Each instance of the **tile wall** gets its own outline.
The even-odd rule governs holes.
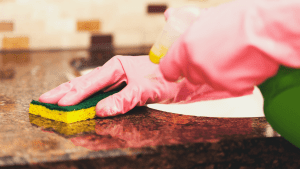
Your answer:
[[[155,6],[178,7],[186,5],[193,5],[205,8],[218,5],[232,0],[0,0],[0,50],[38,50],[61,49],[85,49],[89,48],[91,35],[98,34],[109,34],[113,35],[113,43],[115,47],[129,47],[134,46],[149,45],[153,44],[157,36],[164,26],[165,20],[162,12],[154,13],[149,10],[149,5]]]

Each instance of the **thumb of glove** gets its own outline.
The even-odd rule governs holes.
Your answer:
[[[127,85],[126,87],[119,92],[112,95],[98,102],[96,106],[96,115],[99,117],[113,116],[121,114],[124,114],[135,107],[137,105],[141,106],[145,104],[145,103],[146,102],[141,100],[141,90],[138,86],[134,85]]]

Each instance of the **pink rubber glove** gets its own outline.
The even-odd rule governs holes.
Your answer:
[[[206,84],[200,85],[194,85],[184,79],[179,82],[169,82],[164,79],[159,69],[158,65],[152,63],[147,56],[115,56],[102,66],[95,69],[90,73],[74,79],[69,82],[63,84],[40,96],[39,101],[46,103],[57,104],[61,106],[68,106],[77,104],[89,96],[98,91],[109,91],[119,86],[124,82],[128,85],[119,92],[100,101],[96,107],[96,112],[97,116],[112,116],[120,114],[124,114],[136,106],[142,106],[148,103],[161,103],[184,102],[188,102],[217,99],[232,97],[232,95],[227,92],[221,91],[216,91]]]
[[[290,67],[300,67],[300,1],[296,0],[255,0],[251,1],[247,0],[237,0],[214,7],[203,11],[197,19],[179,39],[172,45],[167,54],[161,61],[159,66],[165,78],[171,81],[176,81],[179,77],[184,76],[191,82],[195,84],[207,83],[215,89],[231,91],[234,95],[253,90],[253,86],[258,85],[268,78],[276,74],[280,64]]]

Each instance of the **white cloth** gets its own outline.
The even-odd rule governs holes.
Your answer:
[[[260,117],[264,117],[263,106],[263,97],[258,87],[255,87],[253,93],[254,94],[238,97],[223,99],[207,101],[203,101],[199,102],[184,104],[147,104],[146,106],[152,109],[163,111],[171,113],[175,113],[184,115],[201,116],[209,117],[230,118],[237,118]]]

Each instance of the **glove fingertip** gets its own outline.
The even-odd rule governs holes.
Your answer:
[[[65,95],[58,101],[58,105],[61,106],[70,106],[78,104],[83,100],[86,98],[83,94],[82,96],[82,93],[77,91],[71,91]]]
[[[61,106],[69,106],[76,105],[76,103],[73,103],[65,99],[62,99],[58,101],[58,105]]]
[[[39,102],[52,104],[56,104],[58,102],[58,98],[53,96],[50,92],[48,92],[43,94],[39,97],[38,101],[39,99]]]
[[[122,112],[119,112],[119,111],[112,101],[109,101],[107,100],[111,98],[107,98],[98,102],[95,109],[96,113],[97,116],[99,117],[103,117],[114,116],[119,114]]]
[[[72,86],[73,85],[69,82],[70,83],[64,83],[53,89],[43,94],[39,97],[39,101],[44,103],[55,104],[71,90]]]
[[[40,102],[44,103],[48,103],[53,104],[54,102],[53,101],[46,98],[47,97],[40,96],[38,100]]]

